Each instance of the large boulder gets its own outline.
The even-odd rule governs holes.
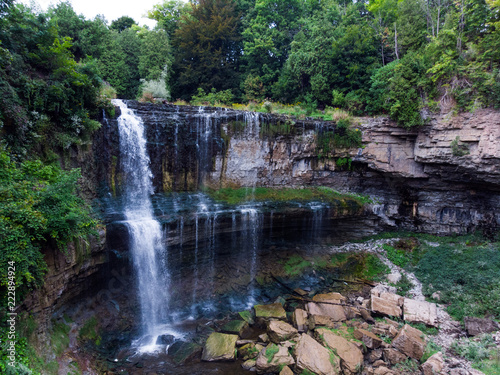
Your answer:
[[[296,347],[295,346],[296,365],[299,371],[303,371],[306,370],[314,373],[318,375],[335,375],[340,373],[340,367],[339,358],[332,353],[307,334],[302,334]]]
[[[298,330],[286,322],[277,320],[274,320],[269,322],[267,331],[270,341],[277,343],[291,339],[298,335]]]
[[[225,324],[222,328],[222,332],[231,334],[235,334],[239,336],[243,336],[244,332],[249,329],[249,326],[247,322],[243,320],[233,320]]]
[[[280,303],[273,303],[275,304],[263,305],[254,305],[255,314],[256,318],[266,319],[270,319],[272,318],[277,319],[281,319],[286,320],[286,312],[283,307]]]
[[[342,305],[345,301],[345,297],[344,297],[338,293],[328,293],[326,294],[319,294],[313,297],[313,302],[307,303],[307,309],[310,315],[316,315],[327,316],[334,321],[343,321],[347,320],[346,314],[343,306]]]
[[[469,336],[475,336],[484,333],[490,333],[499,330],[499,324],[489,319],[485,319],[470,317],[465,317],[464,320],[465,324],[465,328]]]
[[[302,309],[296,308],[292,316],[294,324],[298,331],[299,332],[306,332],[308,328],[308,315],[306,311]]]
[[[423,373],[423,375],[431,375],[440,374],[444,367],[444,361],[443,356],[441,352],[438,352],[428,358],[428,360],[423,364],[420,367]]]
[[[208,338],[203,349],[202,358],[203,361],[230,361],[235,359],[236,347],[236,342],[238,339],[237,335],[226,334],[214,332]]]
[[[384,361],[392,365],[395,365],[402,362],[406,361],[408,358],[406,355],[397,350],[393,348],[387,348],[383,350],[383,353]]]
[[[326,346],[333,350],[340,358],[342,368],[354,373],[355,373],[363,366],[363,353],[357,346],[348,340],[340,336],[336,335],[331,331],[320,327],[316,332],[322,340]]]
[[[424,340],[422,339],[423,335],[421,331],[406,324],[403,327],[395,338],[392,342],[392,346],[401,352],[410,357],[415,359],[420,360],[424,353],[426,344]]]
[[[385,315],[392,316],[400,318],[402,314],[402,310],[401,307],[403,304],[404,297],[398,295],[393,293],[383,292],[379,293],[375,290],[372,290],[371,299],[371,310],[375,313]]]
[[[437,308],[435,304],[424,301],[417,301],[412,299],[404,298],[404,320],[408,322],[414,322],[423,323],[430,326],[438,327]]]
[[[280,345],[270,344],[260,352],[257,358],[256,363],[256,368],[258,373],[276,373],[280,371],[284,366],[293,365],[295,361],[288,351],[288,348]]]
[[[371,332],[364,329],[356,329],[353,333],[354,337],[359,340],[362,341],[365,346],[370,349],[375,349],[379,347],[382,343],[382,340],[377,336]]]

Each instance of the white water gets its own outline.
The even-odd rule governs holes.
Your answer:
[[[136,274],[141,313],[142,338],[139,340],[143,349],[154,349],[158,335],[169,331],[165,326],[168,316],[169,294],[169,279],[168,266],[165,262],[162,231],[159,222],[154,219],[152,203],[150,198],[153,193],[152,174],[149,166],[150,162],[146,147],[143,121],[129,109],[123,101],[115,99],[114,104],[120,107],[121,113],[118,122],[120,141],[121,164],[124,175],[123,187],[124,213],[129,234],[129,244]]]

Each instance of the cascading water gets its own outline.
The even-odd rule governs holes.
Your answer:
[[[124,176],[123,187],[123,212],[129,235],[129,245],[136,274],[141,311],[142,335],[148,339],[142,340],[146,346],[156,344],[156,338],[162,331],[161,324],[167,322],[169,299],[169,276],[167,264],[165,264],[162,230],[159,222],[154,219],[152,202],[150,197],[153,193],[152,176],[149,165],[150,161],[147,153],[143,121],[137,116],[120,100],[115,100],[114,104],[120,107],[121,115],[118,119],[118,124],[120,140],[121,164]]]

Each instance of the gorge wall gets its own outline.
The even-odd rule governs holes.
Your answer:
[[[427,126],[414,130],[407,130],[397,126],[387,118],[358,118],[357,126],[363,133],[363,149],[336,149],[326,158],[318,157],[317,134],[335,130],[335,123],[310,120],[299,120],[267,114],[252,113],[216,108],[144,104],[129,100],[128,105],[141,115],[148,133],[148,144],[156,192],[196,190],[203,184],[216,188],[243,186],[328,186],[341,191],[351,191],[372,196],[375,202],[369,209],[379,216],[386,227],[443,234],[450,233],[463,233],[480,228],[495,230],[500,224],[500,169],[500,113],[492,110],[480,110],[473,113],[454,115],[450,113],[433,117]],[[97,166],[101,187],[111,195],[119,195],[121,177],[116,120],[106,119],[96,142]],[[351,158],[350,166],[335,163],[340,158]]]

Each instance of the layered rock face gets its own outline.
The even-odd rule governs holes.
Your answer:
[[[318,134],[335,131],[335,123],[309,120],[299,121],[278,116],[212,108],[143,104],[131,101],[127,104],[143,117],[147,132],[155,187],[158,192],[195,190],[203,184],[214,187],[257,186],[329,186],[342,191],[352,191],[373,196],[375,203],[369,208],[381,218],[385,227],[398,228],[436,233],[464,233],[478,228],[494,230],[500,223],[500,144],[500,112],[485,110],[459,115],[446,114],[432,118],[429,125],[413,130],[400,128],[386,118],[361,118],[357,127],[362,130],[364,147],[359,149],[337,149],[326,158],[320,157],[317,145]],[[97,156],[101,186],[107,186],[111,194],[119,195],[121,178],[119,165],[118,140],[115,120],[107,120],[101,134],[101,144]],[[336,163],[339,158],[351,158],[350,167]]]

